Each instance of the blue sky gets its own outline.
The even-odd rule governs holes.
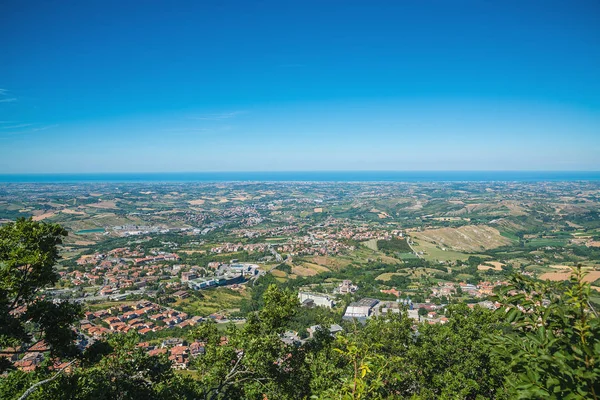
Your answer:
[[[461,1],[432,0],[396,1],[94,1],[8,1],[0,3],[0,173],[333,170],[600,170],[600,4],[596,1]]]

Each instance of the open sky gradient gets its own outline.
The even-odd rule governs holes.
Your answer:
[[[44,1],[10,0],[0,2],[0,173],[348,170],[600,170],[600,3],[596,0],[467,1],[461,0],[351,1],[347,0],[289,1]]]

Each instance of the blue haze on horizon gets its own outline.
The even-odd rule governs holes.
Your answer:
[[[600,3],[594,0],[568,1],[546,0],[488,2],[460,0],[392,1],[175,1],[7,1],[0,3],[0,174],[49,173],[227,171],[424,171],[457,170],[600,171]]]

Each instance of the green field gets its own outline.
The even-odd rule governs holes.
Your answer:
[[[104,228],[100,228],[96,229],[90,229],[80,230],[74,233],[80,235],[81,234],[98,233],[102,233],[105,231]]]
[[[519,241],[519,237],[514,233],[510,231],[507,231],[503,230],[505,231],[500,231],[500,234],[505,237],[515,241]]]
[[[405,239],[393,238],[390,240],[378,240],[376,244],[377,244],[377,248],[381,251],[385,252],[408,253],[412,253],[412,250]]]
[[[197,295],[203,297],[197,298],[195,293],[186,299],[181,299],[168,305],[174,308],[179,309],[191,315],[197,315],[205,317],[216,312],[228,312],[237,310],[240,306],[242,300],[246,296],[226,288],[216,288],[198,291]]]
[[[398,257],[403,260],[407,260],[418,259],[419,257],[413,253],[402,253],[398,254]]]
[[[393,276],[405,276],[408,274],[402,273],[384,273],[374,278],[377,280],[386,282],[390,280]]]
[[[462,253],[451,250],[443,250],[433,244],[423,240],[417,242],[417,245],[413,248],[418,252],[422,251],[425,253],[423,256],[426,260],[431,261],[435,260],[442,261],[467,260],[469,256],[469,254]]]
[[[569,241],[565,239],[546,238],[534,239],[530,239],[526,241],[524,245],[529,248],[552,247],[564,247]]]
[[[377,240],[378,239],[372,239],[361,243],[363,244],[363,245],[372,250],[377,251],[378,251]]]

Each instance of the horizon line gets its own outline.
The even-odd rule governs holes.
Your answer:
[[[441,169],[437,170],[215,170],[193,171],[115,171],[105,172],[101,171],[87,172],[0,172],[0,176],[15,176],[38,175],[42,176],[55,175],[114,175],[137,174],[209,174],[240,173],[244,174],[263,173],[600,173],[600,170],[545,170],[534,170],[522,169],[524,170],[496,169],[489,170],[483,169]]]

